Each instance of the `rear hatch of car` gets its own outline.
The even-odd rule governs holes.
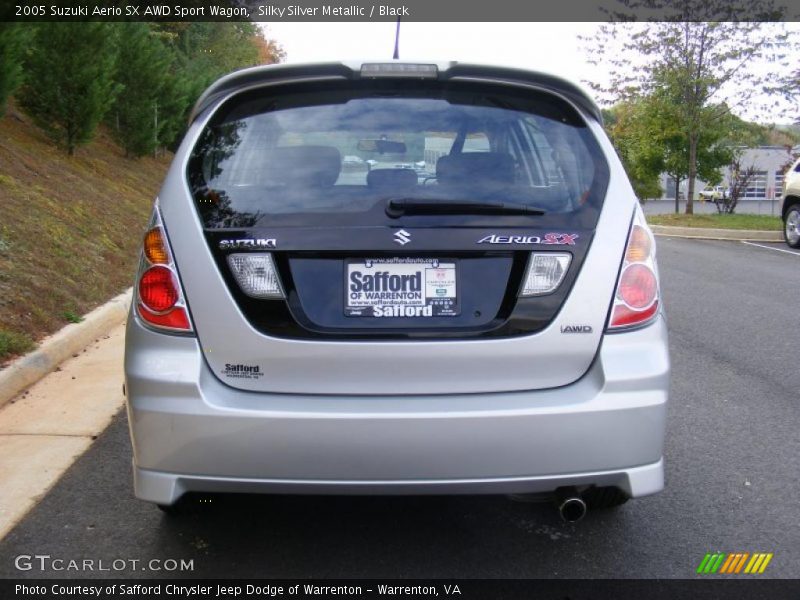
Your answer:
[[[306,80],[298,74],[240,87],[210,105],[195,121],[177,157],[159,200],[193,322],[211,372],[231,386],[252,391],[327,394],[430,394],[527,390],[565,385],[583,376],[597,352],[612,298],[633,206],[619,199],[617,211],[605,206],[615,184],[627,202],[630,189],[611,180],[607,144],[596,121],[563,95],[543,87],[453,68],[421,77],[361,72]]]

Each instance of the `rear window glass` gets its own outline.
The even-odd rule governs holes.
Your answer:
[[[291,88],[278,95],[269,88],[236,96],[219,109],[202,132],[190,158],[187,178],[206,229],[288,225],[347,224],[375,225],[390,221],[384,210],[389,199],[400,198],[452,201],[496,201],[520,203],[545,210],[542,221],[593,228],[608,182],[608,168],[598,144],[573,107],[552,95],[503,87],[407,84],[398,89],[351,83],[347,85],[333,84],[323,92]],[[492,222],[498,216],[484,215],[479,218]],[[459,221],[458,215],[435,218]]]

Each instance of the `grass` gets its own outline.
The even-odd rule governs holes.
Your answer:
[[[782,231],[782,221],[778,216],[739,214],[726,215],[712,214],[696,214],[692,215],[678,214],[666,214],[662,215],[647,215],[648,224],[657,225],[722,229],[745,230],[776,231]]]
[[[34,342],[26,335],[17,333],[0,330],[0,356],[7,355],[21,354],[30,350],[35,346]]]
[[[71,310],[65,310],[62,314],[65,320],[71,323],[79,323],[84,320],[84,318]]]
[[[168,166],[169,157],[131,160],[102,129],[92,144],[78,149],[72,158],[59,149],[12,104],[0,122],[0,301],[0,363],[31,349],[34,342],[70,323],[80,321],[83,315],[132,285],[140,241],[156,193]]]

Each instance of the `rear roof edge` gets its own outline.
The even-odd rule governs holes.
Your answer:
[[[224,76],[209,86],[196,102],[190,114],[189,123],[194,122],[199,115],[218,100],[237,90],[274,81],[299,81],[311,79],[360,79],[361,64],[389,62],[437,64],[440,80],[472,79],[514,84],[531,85],[565,96],[602,125],[602,114],[595,102],[582,87],[554,74],[517,68],[454,62],[426,61],[392,61],[364,60],[362,61],[265,65],[239,70]]]

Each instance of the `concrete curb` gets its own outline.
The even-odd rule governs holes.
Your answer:
[[[39,380],[52,371],[61,363],[90,344],[126,318],[130,306],[132,289],[129,289],[86,315],[80,323],[67,325],[55,334],[44,339],[37,349],[14,361],[0,371],[0,408],[19,393]]]
[[[655,225],[650,226],[656,235],[694,239],[747,241],[780,242],[784,241],[782,232],[778,231],[738,230],[684,227]]]

